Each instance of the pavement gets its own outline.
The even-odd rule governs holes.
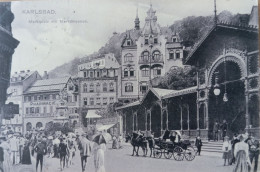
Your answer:
[[[156,172],[160,171],[169,172],[175,171],[190,172],[228,172],[232,171],[234,166],[223,166],[223,160],[218,154],[202,152],[201,156],[196,156],[193,161],[188,161],[184,159],[183,161],[175,161],[173,158],[169,159],[165,159],[163,155],[160,159],[149,157],[143,157],[141,148],[139,151],[139,156],[131,156],[132,152],[132,148],[129,143],[123,144],[123,149],[112,149],[111,144],[107,144],[107,149],[105,152],[105,164],[106,172],[145,172],[143,171]],[[55,158],[44,157],[44,165],[43,172],[57,172],[61,171],[60,168],[59,159]],[[14,172],[35,172],[35,157],[32,157],[32,165],[14,165]],[[64,172],[81,172],[81,165],[79,151],[77,151],[76,156],[74,160],[74,165],[69,166],[71,167],[63,169]],[[86,172],[95,172],[94,166],[93,155],[88,160]]]

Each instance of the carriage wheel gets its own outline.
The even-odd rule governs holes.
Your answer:
[[[188,146],[186,150],[185,151],[184,155],[186,160],[191,161],[195,158],[196,154],[196,152],[194,148],[192,146]]]
[[[178,161],[182,161],[184,158],[184,151],[181,147],[177,146],[176,146],[173,151],[173,155],[174,159]]]
[[[172,151],[168,149],[165,149],[164,152],[164,156],[166,159],[170,159],[172,156]]]
[[[154,157],[159,159],[159,157],[160,159],[162,155],[162,151],[157,149],[155,149],[154,152]]]

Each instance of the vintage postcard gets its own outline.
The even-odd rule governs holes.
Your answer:
[[[102,0],[46,0],[16,1],[0,0],[0,172],[106,172],[157,172],[161,171],[202,172],[259,172],[260,132],[259,93],[259,83],[258,0],[250,0]]]

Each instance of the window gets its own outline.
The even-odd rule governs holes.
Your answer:
[[[77,95],[74,95],[74,101],[77,102]]]
[[[128,77],[128,69],[126,67],[124,70],[124,77]]]
[[[39,98],[39,100],[43,100],[43,95],[40,95]]]
[[[172,40],[172,42],[177,42],[177,41],[176,37],[173,37]]]
[[[177,50],[176,53],[176,59],[179,59],[180,57],[180,51]]]
[[[158,51],[154,51],[153,53],[153,57],[152,55],[154,61],[159,61],[160,59],[160,52]]]
[[[125,86],[125,92],[133,92],[133,84],[131,83],[126,83]]]
[[[145,45],[148,45],[148,38],[145,38]]]
[[[83,85],[83,92],[87,92],[87,84],[85,82]]]
[[[35,113],[40,113],[40,108],[38,107],[35,108]]]
[[[169,59],[174,59],[174,53],[175,52],[171,51],[169,53]]]
[[[88,105],[87,100],[87,98],[83,98],[83,103],[85,106]]]
[[[94,105],[94,98],[90,98],[90,105]]]
[[[73,91],[74,90],[74,86],[73,85],[69,85],[69,91]]]
[[[133,77],[134,75],[134,69],[132,68],[130,68],[130,77]]]
[[[28,96],[28,101],[31,101],[31,96]]]
[[[30,113],[33,114],[34,112],[34,107],[31,107],[30,109]]]
[[[97,78],[98,77],[100,77],[100,72],[98,70],[96,73]]]
[[[56,99],[59,99],[59,94],[57,94],[56,97]]]
[[[127,40],[127,46],[130,46],[131,44],[131,40]]]
[[[103,83],[103,92],[107,92],[107,83]]]
[[[110,97],[110,103],[114,103],[114,97]]]
[[[100,84],[98,82],[96,85],[96,92],[100,92]]]
[[[26,114],[29,114],[30,109],[28,108],[26,108]]]
[[[92,71],[90,71],[90,77],[93,78],[94,76],[94,72]]]
[[[50,100],[54,99],[53,98],[53,95],[50,95]]]
[[[141,86],[140,87],[140,91],[143,95],[144,94],[147,92],[148,88],[148,86],[147,85],[143,85]]]
[[[43,107],[43,113],[47,113],[47,108],[45,107]]]
[[[150,74],[149,68],[144,68],[142,69],[141,70],[142,76],[145,77],[149,76]]]
[[[111,92],[115,91],[114,90],[114,83],[110,83],[109,86],[110,93]]]
[[[49,95],[44,95],[44,100],[49,100]]]
[[[102,73],[102,76],[105,77],[107,76],[107,70],[104,69]]]
[[[153,71],[155,72],[152,74],[157,75],[161,75],[161,68],[159,67],[155,67]]]
[[[94,92],[94,84],[92,83],[90,84],[90,88],[89,92]]]
[[[129,62],[133,61],[133,55],[129,53],[124,56],[124,60],[125,62]]]
[[[141,60],[144,61],[148,62],[149,60],[149,52],[147,51],[145,51],[142,53]]]
[[[68,102],[72,102],[72,96],[67,96],[67,100]]]
[[[107,105],[107,98],[105,96],[103,99],[103,105]]]
[[[157,44],[158,43],[158,39],[156,38],[154,38],[154,43]]]
[[[86,72],[82,73],[84,74],[84,78],[88,77],[87,76],[87,73]]]
[[[28,101],[27,100],[27,97],[25,95],[24,97],[24,102]]]

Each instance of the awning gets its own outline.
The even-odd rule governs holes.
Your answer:
[[[107,130],[114,126],[116,124],[110,124],[106,125],[103,125],[97,128],[98,131],[102,131]]]
[[[96,110],[88,110],[87,114],[85,118],[100,118],[103,116],[101,116],[97,114],[96,115]]]

